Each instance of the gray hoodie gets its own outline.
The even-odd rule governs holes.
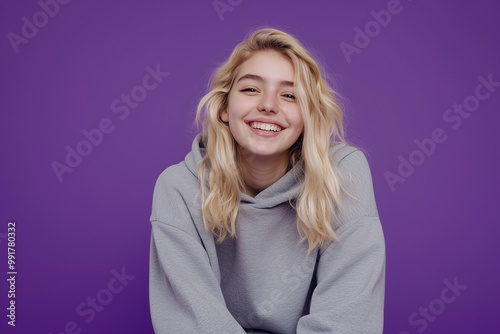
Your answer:
[[[340,242],[330,243],[307,256],[307,242],[301,242],[296,223],[296,215],[290,203],[300,192],[300,175],[295,168],[253,198],[243,193],[237,221],[237,236],[217,244],[211,234],[205,231],[201,214],[200,187],[195,167],[205,153],[199,135],[193,142],[192,149],[183,162],[168,168],[161,174],[155,186],[151,219],[152,227],[150,265],[150,309],[155,333],[189,333],[232,334],[249,332],[256,333],[360,333],[373,334],[382,333],[385,279],[385,244],[376,206],[369,167],[363,152],[340,143],[332,144],[330,153],[349,196],[344,197],[344,206],[335,225]]]

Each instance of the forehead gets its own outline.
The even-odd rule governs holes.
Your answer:
[[[289,81],[293,81],[294,77],[294,68],[292,62],[285,56],[275,51],[269,50],[255,52],[244,62],[239,66],[235,74],[235,81],[237,81],[240,77],[248,74],[257,75],[269,81],[281,81],[285,80]]]

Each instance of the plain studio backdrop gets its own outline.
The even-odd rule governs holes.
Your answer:
[[[151,198],[156,177],[167,167],[184,159],[198,130],[193,124],[196,104],[206,91],[209,74],[252,29],[268,26],[280,28],[298,37],[323,63],[337,91],[344,97],[348,141],[364,149],[371,167],[377,202],[387,244],[385,333],[499,333],[500,267],[499,187],[500,99],[500,3],[492,0],[472,1],[389,0],[373,1],[251,1],[241,0],[165,1],[103,1],[33,0],[0,3],[0,182],[0,332],[6,333],[152,333],[148,301],[148,270]]]

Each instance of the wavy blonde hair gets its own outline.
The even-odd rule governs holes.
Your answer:
[[[236,222],[240,203],[241,191],[245,188],[238,163],[238,148],[227,124],[221,121],[220,115],[228,106],[228,97],[234,82],[237,68],[257,51],[272,50],[284,56],[292,62],[294,69],[294,88],[297,101],[300,107],[304,123],[304,132],[290,149],[290,164],[300,166],[304,176],[300,193],[294,205],[297,215],[297,228],[303,241],[308,240],[309,252],[318,246],[322,246],[328,241],[338,240],[332,224],[336,217],[336,210],[341,204],[341,196],[342,188],[334,165],[329,156],[329,149],[332,139],[345,142],[344,137],[342,112],[336,99],[337,94],[328,84],[319,65],[295,37],[279,30],[267,28],[255,31],[245,40],[236,46],[228,60],[215,71],[210,81],[210,90],[199,102],[197,110],[197,121],[203,125],[202,139],[206,148],[206,153],[198,166],[198,175],[201,183],[202,195],[202,210],[205,227],[221,242],[228,236],[236,237]]]

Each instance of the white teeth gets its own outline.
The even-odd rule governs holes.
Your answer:
[[[265,123],[252,122],[250,125],[252,128],[267,131],[271,131],[278,132],[282,130],[281,127],[278,126],[273,124]]]

